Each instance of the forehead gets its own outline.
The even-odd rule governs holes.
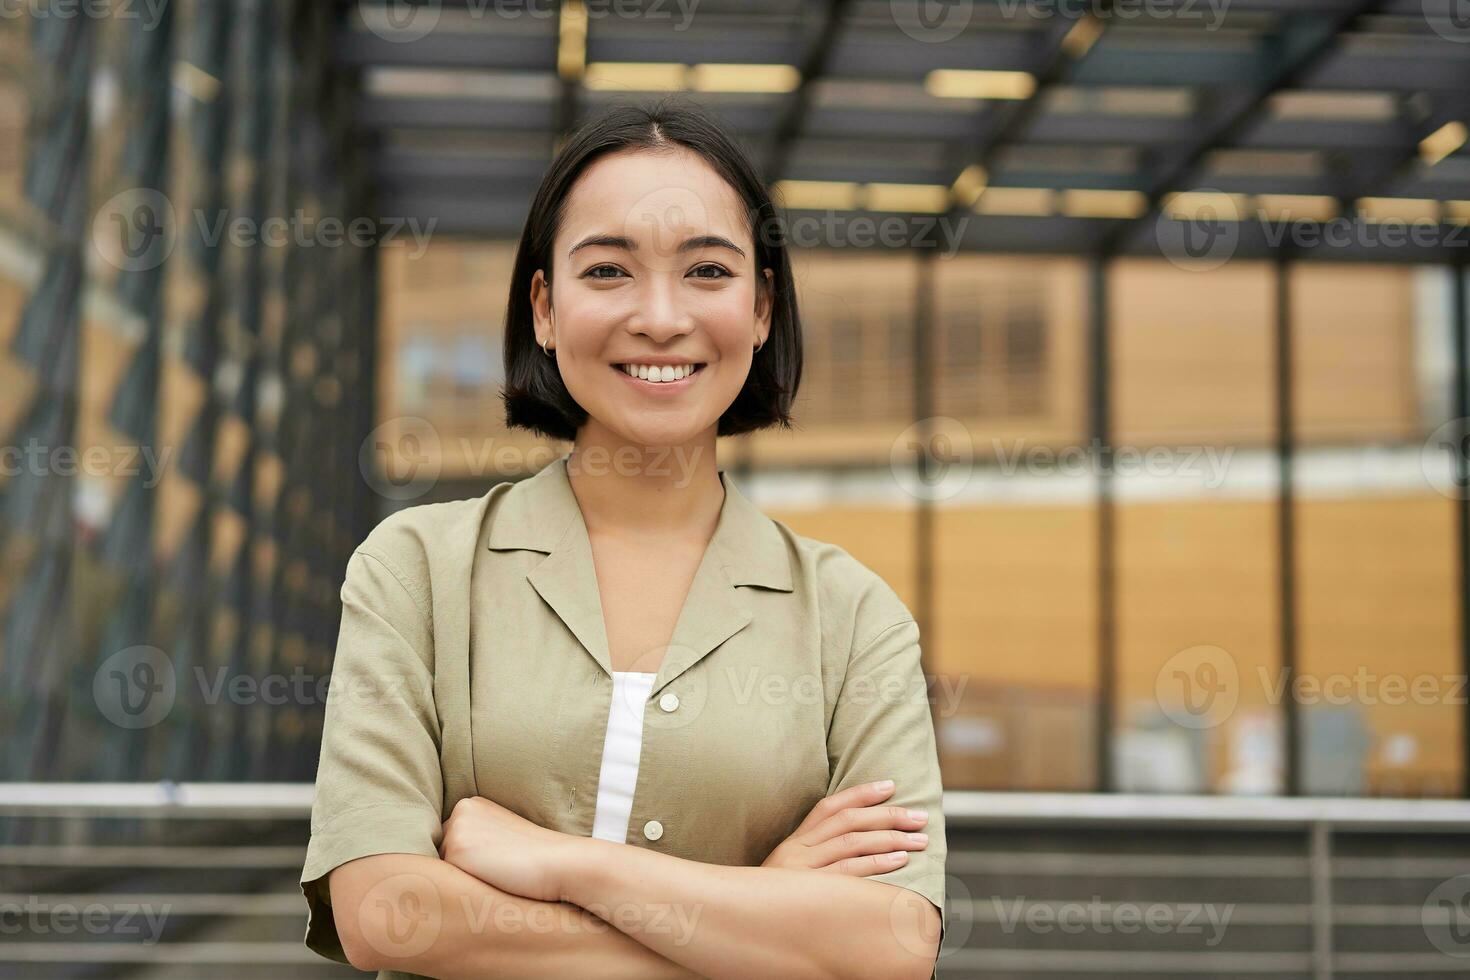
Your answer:
[[[677,232],[685,236],[700,234],[722,235],[738,243],[748,242],[750,233],[740,196],[702,156],[682,146],[671,150],[630,149],[608,154],[591,163],[575,182],[567,198],[555,249],[563,257],[569,244],[591,234],[625,235],[636,242]]]

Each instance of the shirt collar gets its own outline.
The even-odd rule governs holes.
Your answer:
[[[488,540],[489,550],[533,550],[551,554],[576,523],[585,536],[585,525],[568,477],[569,454],[563,454],[530,477],[512,484],[498,508]],[[726,492],[711,544],[718,555],[733,585],[754,585],[788,592],[793,590],[789,560],[784,539],[774,522],[742,494],[726,470],[717,471]]]
[[[668,646],[664,652],[651,694],[656,693],[753,620],[753,612],[739,586],[753,585],[787,592],[794,591],[785,539],[774,522],[745,498],[724,470],[717,471],[726,492],[713,536],[697,569]],[[530,477],[510,485],[496,511],[488,542],[489,550],[533,550],[548,555],[526,574],[531,584],[606,673],[613,674],[589,536],[567,473],[569,454],[565,454]]]

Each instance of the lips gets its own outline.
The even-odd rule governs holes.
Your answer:
[[[627,382],[641,391],[652,394],[671,393],[685,389],[695,382],[701,375],[705,366],[703,363],[695,363],[694,370],[680,379],[665,382],[648,380],[629,374],[623,365],[612,365],[612,369]]]
[[[613,364],[615,369],[626,376],[652,384],[675,384],[687,379],[698,373],[705,365],[701,362],[689,362],[674,365],[633,362]]]

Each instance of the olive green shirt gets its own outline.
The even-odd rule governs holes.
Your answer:
[[[590,541],[562,456],[527,479],[495,485],[483,497],[408,507],[383,520],[350,557],[341,591],[342,617],[326,711],[302,887],[308,906],[307,947],[344,963],[324,877],[342,863],[383,852],[437,856],[444,821],[460,798],[481,795],[548,829],[591,837],[613,680]],[[806,538],[763,514],[720,469],[725,500],[648,697],[627,843],[702,863],[758,867],[826,795],[866,782],[892,777],[897,786],[885,803],[927,810],[929,842],[897,870],[869,877],[916,891],[944,912],[946,843],[940,773],[915,618],[887,583],[840,547]]]

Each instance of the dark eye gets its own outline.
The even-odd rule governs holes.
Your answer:
[[[596,278],[609,279],[614,278],[623,272],[616,266],[609,264],[601,264],[590,268],[583,273],[583,278]],[[596,274],[605,270],[611,274],[606,275]]]
[[[722,267],[716,264],[710,263],[706,263],[695,268],[690,274],[697,278],[714,278],[729,277],[730,273]],[[714,273],[712,274],[700,275],[699,273]]]

